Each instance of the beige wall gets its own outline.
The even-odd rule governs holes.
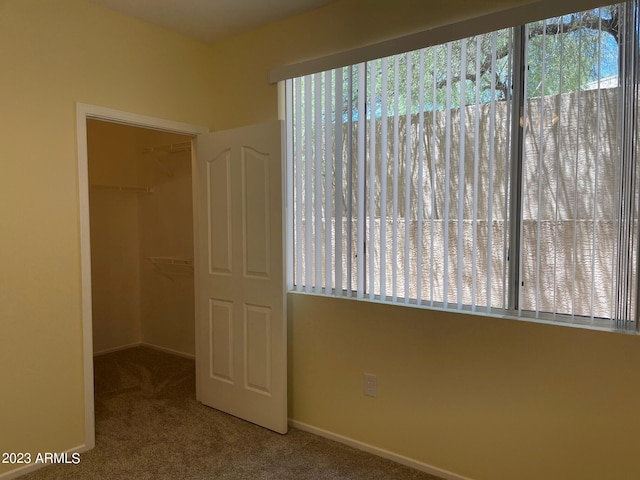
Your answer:
[[[89,167],[91,251],[93,351],[97,353],[141,342],[140,295],[140,240],[138,212],[139,208],[139,194],[113,190],[108,187],[122,185],[133,186],[138,184],[136,129],[127,126],[92,120],[87,123],[87,136]]]
[[[640,468],[633,441],[640,427],[634,408],[640,393],[638,368],[640,357],[639,337],[464,314],[434,312],[408,307],[387,306],[342,299],[329,299],[301,294],[289,294],[290,367],[290,418],[379,447],[476,480],[499,480],[635,478]],[[377,373],[378,399],[363,396],[362,373]]]
[[[209,47],[77,0],[0,0],[0,92],[3,172],[0,176],[0,323],[0,451],[63,451],[84,443],[78,195],[74,105],[76,101],[224,129],[277,117],[276,87],[265,85],[268,68],[357,46],[446,21],[518,2],[441,1],[437,2],[343,0],[327,8]],[[340,300],[290,295],[290,414],[294,419],[479,480],[634,478],[640,467],[634,447],[640,423],[634,407],[640,395],[640,337]],[[375,400],[362,397],[362,371],[378,373],[380,396]],[[349,26],[337,36],[335,25]],[[11,468],[0,464],[0,475]]]
[[[273,68],[340,52],[427,29],[505,9],[514,6],[532,3],[531,0],[440,0],[434,1],[412,0],[339,0],[327,7],[258,29],[214,46],[216,69],[216,89],[227,93],[216,100],[216,111],[221,114],[215,117],[214,129],[222,129],[275,119],[277,115],[277,86],[267,84],[268,71]]]
[[[148,257],[175,257],[193,259],[193,226],[191,160],[191,150],[167,154],[162,151],[144,153],[146,149],[190,141],[190,137],[139,129],[137,137],[139,156],[139,174],[141,183],[152,187],[154,193],[140,197],[139,220],[140,238],[141,302],[141,342],[190,355],[195,355],[195,325],[193,269],[163,265],[155,266],[148,261]]]
[[[204,126],[213,123],[210,47],[108,11],[81,0],[0,0],[0,58],[3,66],[0,76],[0,130],[2,137],[2,164],[0,178],[0,379],[0,451],[63,451],[84,444],[84,423],[78,183],[75,102],[87,103]],[[0,475],[13,467],[0,465]]]

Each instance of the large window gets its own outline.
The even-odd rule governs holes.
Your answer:
[[[567,15],[298,78],[287,81],[291,288],[301,291],[428,306],[519,315],[566,322],[631,329],[636,327],[637,187],[637,71],[638,43],[637,2],[630,2]]]

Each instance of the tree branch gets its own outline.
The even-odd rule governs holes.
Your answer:
[[[593,10],[571,15],[567,21],[553,22],[547,23],[539,22],[530,27],[528,33],[529,39],[543,34],[550,35],[556,35],[584,29],[597,30],[602,30],[612,35],[618,41],[619,30],[618,27],[618,7],[612,7],[610,19],[602,18],[594,14]]]
[[[482,79],[492,68],[492,55],[487,55],[481,65],[477,72],[469,73],[466,74],[465,79],[469,81],[475,82],[478,78]],[[505,82],[500,80],[498,72],[495,72],[495,89],[503,93],[503,98],[506,98],[508,93],[508,88],[509,88]],[[509,45],[505,44],[495,51],[495,60],[501,59],[507,56],[510,51]],[[436,88],[439,89],[444,88],[447,84],[447,79],[442,79],[436,83]],[[449,79],[449,83],[453,84],[461,81],[461,75],[458,74]],[[489,87],[485,85],[484,90],[488,89]]]

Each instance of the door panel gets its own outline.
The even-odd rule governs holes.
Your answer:
[[[263,307],[250,305],[245,305],[245,329],[246,333],[245,340],[245,356],[246,388],[262,394],[271,395],[271,347],[270,343],[271,321],[271,309],[267,307]]]
[[[205,404],[281,433],[287,432],[286,386],[286,323],[283,254],[283,208],[281,142],[282,122],[272,123],[201,135],[197,142],[198,171],[196,201],[198,224],[207,227],[198,229],[196,245],[196,298],[197,346],[196,358],[198,399]]]
[[[207,192],[209,196],[207,204],[207,209],[209,213],[207,223],[210,237],[209,241],[211,248],[208,256],[211,273],[231,274],[231,194],[230,190],[231,172],[230,168],[231,150],[225,150],[216,157],[206,163],[208,184]]]
[[[234,382],[233,371],[233,346],[232,342],[233,336],[233,306],[231,302],[219,300],[210,299],[209,331],[207,332],[210,342],[210,373],[212,377],[218,380],[230,383]]]
[[[270,267],[270,213],[269,156],[244,147],[242,153],[243,185],[243,205],[244,249],[245,255],[244,259],[245,275],[253,277],[268,279]]]

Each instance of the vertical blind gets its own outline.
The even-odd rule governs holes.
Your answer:
[[[537,22],[520,29],[507,29],[294,79],[287,81],[290,261],[290,287],[298,291],[464,310],[509,313],[555,320],[630,328],[635,322],[637,227],[637,68],[638,42],[637,2],[630,2]],[[511,176],[518,172],[521,208],[512,216]],[[514,49],[516,34],[525,42],[524,56]],[[520,89],[513,81],[518,68],[526,73]],[[513,238],[518,239],[517,251],[511,252]]]

